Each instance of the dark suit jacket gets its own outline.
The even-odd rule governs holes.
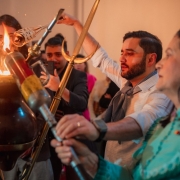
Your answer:
[[[64,114],[73,114],[75,113],[82,114],[83,111],[87,108],[88,98],[89,96],[87,86],[87,77],[86,73],[79,71],[73,68],[73,69],[70,76],[68,81],[66,87],[70,92],[70,102],[68,103],[62,99],[58,108],[59,110],[63,111]],[[61,80],[63,76],[66,69],[66,68],[61,72],[62,73],[59,76]]]
[[[70,102],[68,103],[62,99],[61,100],[58,109],[62,111],[64,115],[69,114],[73,114],[75,113],[82,114],[82,113],[87,107],[88,99],[89,95],[87,87],[87,77],[86,73],[73,69],[71,73],[68,81],[66,87],[70,92]],[[60,159],[58,159],[57,155],[54,148],[50,147],[51,155],[51,160],[53,168],[54,175],[54,179],[57,180],[59,180],[60,172],[61,174],[61,169],[62,165]],[[70,167],[66,167],[66,172],[67,170],[66,176],[67,180],[77,180],[79,179],[72,168]],[[94,151],[95,147],[94,148],[94,143],[87,141],[89,140],[84,140],[83,143],[87,145],[90,149]],[[59,76],[61,81],[67,66],[67,64],[64,70],[63,70]],[[50,92],[50,95],[53,97],[55,93]],[[50,134],[50,139],[53,138],[51,132]]]
[[[73,69],[68,81],[66,87],[70,92],[70,102],[68,103],[62,99],[61,98],[60,104],[58,108],[60,110],[63,112],[63,115],[68,114],[73,114],[75,113],[82,114],[82,112],[86,109],[89,95],[88,93],[87,84],[87,77],[86,73]],[[50,158],[49,147],[49,141],[54,138],[54,137],[50,131],[47,139],[46,139],[41,151],[39,155],[37,160],[38,162],[41,161],[48,160],[46,159]],[[39,129],[42,129],[44,125],[45,121],[42,117],[40,113],[39,115],[37,115]],[[53,98],[56,93],[48,89],[47,90],[53,100]],[[59,76],[61,80],[63,76],[66,69],[67,65],[66,66],[60,75]],[[35,73],[37,74],[40,71],[42,71],[38,68],[37,68]]]

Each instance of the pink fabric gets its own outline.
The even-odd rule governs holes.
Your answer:
[[[90,121],[90,117],[89,110],[87,109],[82,113],[85,118]]]
[[[88,73],[87,74],[87,82],[88,90],[89,94],[90,94],[96,81],[96,77]]]
[[[89,94],[90,94],[96,81],[96,77],[91,74],[87,73],[87,82],[88,90]],[[87,109],[83,112],[83,116],[88,120],[90,120],[90,117],[88,109]]]
[[[62,168],[60,176],[60,179],[58,180],[66,180],[66,166],[62,164]]]

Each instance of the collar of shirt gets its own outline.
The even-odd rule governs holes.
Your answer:
[[[145,81],[139,84],[138,87],[142,90],[140,91],[144,92],[148,90],[152,87],[156,85],[157,82],[159,77],[157,72],[156,74],[155,74],[151,77],[149,78]]]
[[[145,92],[149,90],[151,87],[155,86],[157,82],[159,77],[157,72],[156,74],[155,74],[146,80],[134,87],[134,89],[140,89],[141,92]],[[128,81],[124,78],[121,78],[126,81],[123,81],[123,86],[121,87],[124,87],[127,82]]]

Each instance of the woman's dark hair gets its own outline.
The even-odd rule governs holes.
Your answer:
[[[85,64],[85,68],[84,70],[87,74],[89,71],[88,64],[86,60],[84,63]],[[79,54],[75,57],[80,58],[85,58],[85,56],[81,54]]]
[[[4,25],[14,28],[17,32],[17,30],[22,29],[22,27],[18,21],[12,16],[7,14],[3,14],[5,15],[0,16],[0,25],[4,24]],[[18,47],[18,51],[22,53],[25,57],[26,58],[28,54],[28,49],[26,45],[22,46],[24,47]]]
[[[176,34],[176,37],[177,35],[179,39],[180,37],[180,30],[178,30]]]
[[[62,44],[65,38],[64,37],[62,34],[59,33],[57,34],[53,37],[48,40],[45,44],[45,49],[46,51],[46,47],[49,46],[62,46]],[[67,43],[65,40],[64,45],[64,50],[67,51]]]
[[[124,37],[123,38],[123,43],[126,39],[131,38],[139,38],[140,40],[139,44],[142,49],[144,50],[146,56],[149,53],[156,53],[157,55],[156,63],[157,62],[162,58],[162,44],[158,37],[157,37],[154,35],[148,32],[144,31],[132,31],[134,32],[130,32],[126,33]]]
[[[21,29],[22,27],[18,21],[12,16],[7,14],[0,16],[0,24],[2,24],[2,23],[6,25],[7,26],[12,27],[17,30]]]

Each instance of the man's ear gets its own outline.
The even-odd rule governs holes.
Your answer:
[[[147,61],[147,65],[150,66],[157,64],[156,63],[157,58],[157,54],[155,53],[151,53],[147,54],[147,58],[146,56]]]

